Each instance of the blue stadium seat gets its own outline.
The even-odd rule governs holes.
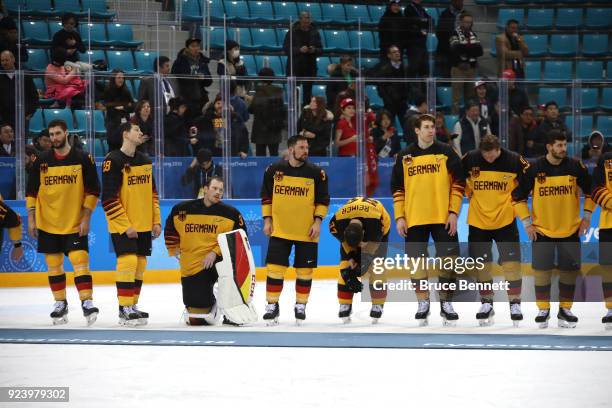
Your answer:
[[[537,60],[526,60],[525,63],[525,80],[541,80],[542,75],[541,72],[541,61]]]
[[[426,44],[428,52],[433,53],[436,51],[438,43],[438,39],[434,33],[428,33],[427,36]]]
[[[255,48],[262,51],[277,51],[281,50],[282,46],[278,41],[276,36],[275,29],[271,28],[251,28],[251,35],[254,49]]]
[[[75,121],[75,133],[79,134],[81,136],[85,134],[86,133],[87,125],[87,118],[90,114],[90,112],[89,111],[81,110],[76,110],[74,111]]]
[[[382,100],[377,91],[376,86],[372,85],[366,85],[365,87],[365,91],[367,98],[368,96],[370,107],[373,109],[379,109],[385,106]]]
[[[37,45],[51,45],[51,38],[49,33],[49,29],[48,25],[46,21],[23,21],[22,26],[23,31],[22,36],[24,37],[24,41],[28,44]]]
[[[129,79],[131,80],[126,80],[126,85],[131,93],[132,97],[135,102],[138,102],[138,92],[140,84],[140,80],[135,80]]]
[[[94,131],[96,135],[97,136],[101,136],[105,137],[106,136],[106,132],[104,114],[101,110],[94,110],[93,125]]]
[[[449,115],[445,115],[444,120],[446,128],[452,133],[455,125],[458,120],[459,120],[459,116],[450,114]]]
[[[574,34],[565,35],[565,34],[560,35],[556,34],[552,34],[550,42],[550,54],[554,56],[569,56],[576,55],[578,51],[578,45],[579,39],[578,35]]]
[[[271,1],[259,1],[249,0],[248,4],[250,12],[252,18],[254,18],[258,21],[266,23],[273,22],[282,21],[274,17],[274,13]]]
[[[601,103],[600,105],[602,109],[610,111],[612,110],[612,87],[607,87],[602,90],[602,96]]]
[[[437,8],[433,7],[425,7],[425,10],[427,13],[432,19],[433,26],[436,27],[439,16],[439,12]]]
[[[277,28],[276,31],[276,35],[280,45],[283,46],[285,38],[289,30],[287,29],[289,28]]]
[[[107,56],[108,70],[120,69],[126,73],[136,72],[136,70],[133,59],[131,51],[107,51]]]
[[[94,157],[105,157],[108,151],[107,145],[105,140],[98,138],[97,137],[94,141]]]
[[[25,14],[29,11],[27,7],[26,0],[5,0],[4,3],[5,8],[12,14],[17,14],[18,11],[21,10],[21,13]]]
[[[583,44],[581,49],[583,56],[605,56],[609,51],[608,45],[609,41],[609,36],[606,32],[605,34],[583,34],[582,38]]]
[[[591,111],[597,109],[598,105],[598,88],[580,88],[580,93],[581,103],[580,105],[582,110],[587,111]]]
[[[298,2],[297,5],[298,13],[301,13],[303,11],[307,11],[311,14],[311,18],[314,23],[322,21],[322,15],[321,8],[318,2]],[[293,19],[294,20],[300,17],[298,16],[294,16]]]
[[[534,35],[532,34],[528,34],[523,37],[529,49],[529,57],[533,57],[544,56],[548,54],[548,35],[542,34]]]
[[[544,66],[544,80],[548,81],[561,80],[572,80],[573,64],[571,61],[545,61]]]
[[[593,129],[593,115],[579,115],[579,132],[578,137],[582,137],[590,135]],[[573,132],[574,120],[574,115],[567,115],[565,118],[566,127]]]
[[[39,135],[46,127],[44,123],[43,110],[38,108],[34,113],[30,119],[29,124],[29,135]]]
[[[224,31],[222,27],[214,27],[210,26],[210,44],[211,48],[216,49],[223,49],[225,46],[225,38]],[[204,38],[205,34],[204,29],[202,29],[202,35]]]
[[[512,19],[519,21],[520,25],[524,24],[524,9],[500,9],[499,11],[497,23],[498,28],[504,28],[506,24],[507,20]]]
[[[321,4],[322,14],[322,18],[321,22],[325,23],[346,24],[346,17],[344,8],[342,4],[323,3]]]
[[[369,7],[368,5],[369,12],[371,19],[371,21],[378,23],[385,12],[386,10],[386,6],[374,5],[370,5]]]
[[[323,85],[315,84],[312,89],[312,96],[319,96],[326,97],[326,85]]]
[[[323,30],[323,35],[325,39],[325,47],[327,51],[338,52],[349,52],[353,50],[351,47],[349,39],[348,32],[343,30]]]
[[[58,119],[65,121],[68,127],[68,131],[75,131],[73,115],[72,117],[72,111],[68,108],[63,109],[44,109],[43,115],[45,119],[45,123],[47,124],[54,120]]]
[[[84,12],[90,11],[93,18],[109,19],[114,17],[116,13],[108,11],[106,4],[106,0],[81,0],[82,4],[82,8]]]
[[[67,12],[73,13],[78,16],[83,16],[87,14],[81,11],[81,6],[79,0],[54,0],[54,10],[56,14],[63,14]]]
[[[113,46],[131,48],[135,48],[140,46],[144,43],[141,41],[137,41],[133,39],[133,32],[131,24],[124,24],[114,23],[108,25],[108,38]]]
[[[254,56],[252,55],[247,55],[241,54],[240,58],[243,62],[245,66],[247,71],[250,75],[254,75],[258,72]],[[277,76],[279,73],[274,72]]]
[[[585,23],[585,27],[593,29],[608,28],[612,26],[612,8],[608,7],[609,8],[588,8],[586,11]]]
[[[558,8],[555,23],[555,27],[558,29],[576,29],[582,25],[582,17],[583,13],[581,8]]]
[[[437,107],[438,109],[442,109],[444,110],[449,109],[452,105],[452,89],[449,87],[437,87],[436,93]]]
[[[52,16],[56,13],[52,10],[53,8],[51,0],[27,0],[27,8],[31,11],[27,14],[39,16]]]
[[[567,93],[567,88],[540,88],[538,96],[538,104],[541,105],[545,104],[550,101],[555,101],[560,108],[568,108]]]
[[[245,27],[232,27],[228,29],[227,38],[235,41],[239,43],[241,47],[246,49],[253,48],[253,42],[250,34],[250,30]]]
[[[224,0],[223,5],[224,3],[225,12],[227,16],[238,22],[251,22],[255,20],[255,18],[251,18],[249,9],[247,3],[244,1]]]
[[[537,4],[547,4],[556,3],[556,1],[554,0],[534,0],[533,2]]]
[[[28,49],[28,60],[27,65],[31,70],[44,71],[49,63],[49,58],[46,50],[42,49]]]
[[[497,5],[501,3],[501,0],[475,0],[475,3],[478,5]]]
[[[546,9],[530,9],[528,10],[526,27],[530,29],[548,29],[552,28],[553,23],[553,19],[554,9],[544,8]]]
[[[154,64],[155,60],[158,56],[158,52],[142,51],[135,51],[134,54],[136,64],[136,68],[140,71],[144,73],[151,73],[155,72],[154,69]]]
[[[603,74],[603,61],[578,61],[577,64],[576,75],[576,79],[587,80],[602,80]]]
[[[490,54],[492,57],[496,57],[497,56],[496,43],[496,38],[497,34],[492,34],[491,37],[491,43]]]
[[[113,44],[108,39],[106,31],[106,27],[104,23],[84,23],[79,25],[78,29],[84,43],[87,44],[91,38],[91,44],[95,46],[100,46],[109,47]]]
[[[527,0],[505,0],[505,4],[514,5],[527,4],[531,1]]]
[[[290,2],[273,2],[273,7],[275,14],[276,18],[281,21],[296,21],[299,17],[298,11],[296,3]]]
[[[283,66],[279,56],[271,56],[255,55],[255,61],[258,71],[262,69],[262,68],[266,66],[270,67],[274,71],[276,76],[282,76],[284,72]]]
[[[369,70],[375,67],[380,62],[379,58],[363,57],[358,60],[361,62],[361,66],[362,70]],[[357,68],[359,67],[357,64]]]
[[[317,57],[317,76],[320,77],[327,77],[328,75],[327,68],[328,66],[331,62],[329,57],[325,56],[319,56],[321,57]]]
[[[597,130],[599,130],[604,136],[605,137],[609,137],[612,133],[612,116],[598,116],[597,119]]]
[[[106,60],[106,56],[104,50],[90,50],[92,51],[87,51],[84,53],[79,54],[79,60],[85,62],[89,62],[89,61],[93,62],[97,60]]]
[[[345,6],[345,10],[347,21],[351,24],[356,24],[360,21],[362,25],[368,25],[372,23],[368,10],[366,5],[358,4],[348,4]],[[377,20],[375,23],[378,24]]]
[[[374,39],[370,31],[348,31],[350,43],[353,49],[358,50],[360,46],[363,52],[377,52],[379,49],[377,44],[375,44]]]
[[[182,4],[182,8],[181,12],[182,20],[187,21],[202,21],[202,16],[203,14],[200,8],[200,0],[179,0]]]

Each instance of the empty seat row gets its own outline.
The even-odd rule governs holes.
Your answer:
[[[115,13],[107,10],[106,0],[4,0],[5,6],[10,13],[14,14],[21,13],[21,15],[42,16],[60,16],[67,12],[73,13],[78,16],[84,17],[89,15],[93,18],[106,19],[114,18]]]
[[[561,29],[577,29],[581,28],[596,29],[604,29],[612,27],[612,8],[557,8],[555,17],[554,9],[529,9],[526,14],[524,9],[500,9],[498,15],[497,24],[499,28],[503,28],[508,20],[513,19],[531,29],[548,29],[552,28]]]
[[[131,24],[107,23],[83,23],[78,26],[78,31],[81,36],[84,43],[87,44],[91,42],[91,46],[135,48],[142,45],[142,41],[135,41],[133,38],[133,32]],[[50,22],[37,20],[24,20],[22,23],[22,33],[25,43],[36,45],[50,45],[54,34],[58,31],[62,29],[61,23],[57,21]]]
[[[604,74],[604,61],[576,61],[574,73],[574,61],[558,61],[552,60],[543,62],[538,60],[530,60],[525,62],[525,79],[532,80],[566,81],[577,79],[584,81],[601,81],[605,79]]]
[[[91,115],[91,111],[81,110],[75,110],[74,112],[69,109],[38,109],[31,118],[29,124],[29,131],[31,135],[38,135],[43,131],[52,120],[59,119],[63,120],[67,123],[69,132],[73,132],[79,134],[84,134],[86,130],[88,117]],[[106,130],[103,112],[99,110],[93,110],[93,116],[94,132],[99,135],[106,135]]]
[[[595,34],[554,34],[550,35],[544,34],[527,34],[523,36],[524,39],[529,48],[529,52],[528,57],[554,56],[565,57],[576,56],[580,54],[583,56],[605,56],[611,53],[610,48],[609,33]],[[492,35],[492,42],[491,55],[496,56],[495,35]],[[580,44],[582,38],[582,46]]]
[[[120,69],[128,73],[153,73],[154,60],[158,57],[156,52],[140,51],[119,51],[109,50],[105,52],[104,50],[92,50],[79,55],[79,59],[84,62],[93,62],[99,60],[103,60],[107,62],[108,70]],[[27,65],[29,69],[37,71],[44,71],[50,62],[49,56],[46,50],[42,49],[28,49],[28,60]]]

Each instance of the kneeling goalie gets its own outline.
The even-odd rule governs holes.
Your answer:
[[[223,191],[223,180],[216,176],[209,179],[204,189],[204,199],[191,200],[174,206],[166,221],[165,232],[165,242],[170,256],[179,256],[183,299],[186,310],[185,322],[189,325],[215,325],[222,313],[224,317],[223,324],[240,325],[256,321],[257,316],[252,304],[252,296],[255,280],[255,268],[243,218],[237,209],[221,202]],[[214,285],[219,281],[217,299],[213,290]]]
[[[340,275],[338,279],[338,299],[340,304],[339,317],[346,323],[350,322],[353,294],[361,292],[363,286],[359,278],[365,275],[368,271],[375,256],[385,256],[386,248],[390,226],[390,215],[378,200],[367,198],[358,197],[350,200],[336,212],[329,224],[330,231],[340,242]],[[372,300],[372,306],[370,314],[375,324],[382,315],[383,309],[386,298],[386,290],[374,290],[373,282],[385,279],[384,277],[370,275],[370,292]]]

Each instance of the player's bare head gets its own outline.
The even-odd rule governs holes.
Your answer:
[[[420,141],[428,142],[432,142],[435,134],[435,117],[431,115],[427,114],[421,114],[416,120],[414,125],[415,127],[415,132],[417,136]]]
[[[143,134],[138,125],[128,122],[127,122],[120,125],[119,130],[120,134],[122,135],[123,141],[137,146],[144,142]]]
[[[14,133],[13,129],[11,125],[7,123],[2,123],[4,124],[0,124],[0,142],[3,144],[11,144],[14,140]]]
[[[48,125],[48,131],[51,142],[54,149],[59,149],[63,148],[66,144],[68,135],[67,126],[66,122],[60,119],[56,119],[51,121]]]
[[[345,229],[344,234],[344,240],[349,246],[353,247],[357,247],[362,242],[363,238],[363,227],[361,221],[354,218]]]
[[[309,151],[308,140],[304,136],[298,135],[294,135],[288,139],[287,143],[288,147],[289,158],[300,162],[304,162],[307,160]]]
[[[489,134],[480,139],[479,149],[483,157],[487,162],[492,163],[498,158],[501,153],[501,144],[498,137],[494,135]]]
[[[207,204],[215,204],[219,202],[223,196],[224,190],[224,183],[222,178],[217,176],[213,176],[207,180],[204,189],[204,199]]]
[[[548,133],[546,147],[549,154],[555,159],[560,160],[566,157],[567,153],[567,139],[564,133],[558,130],[553,130]]]

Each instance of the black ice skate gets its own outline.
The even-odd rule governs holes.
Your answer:
[[[550,310],[548,309],[540,309],[539,313],[538,314],[535,319],[535,322],[538,323],[539,328],[544,329],[548,327],[548,321],[550,318]]]
[[[442,317],[444,326],[454,327],[456,324],[456,322],[459,318],[458,314],[454,310],[451,302],[445,301],[441,301],[441,309],[440,316]]]
[[[222,324],[224,325],[237,327],[242,326],[242,324],[236,323],[228,319],[224,314]]]
[[[263,320],[266,321],[266,325],[269,326],[277,325],[278,323],[278,319],[280,312],[279,306],[278,303],[268,303],[266,306],[266,311],[263,317]]]
[[[339,308],[339,312],[338,314],[339,318],[343,321],[343,323],[347,324],[351,322],[352,306],[352,304],[341,304]]]
[[[418,301],[418,307],[417,311],[415,315],[415,318],[421,327],[429,325],[428,324],[428,318],[430,314],[430,304],[429,300]]]
[[[53,322],[53,325],[57,325],[66,324],[68,321],[67,315],[68,313],[68,306],[67,301],[63,300],[64,301],[56,301],[54,305],[54,309],[51,313],[50,316]]]
[[[519,322],[523,320],[523,316],[520,305],[520,301],[512,301],[514,302],[510,302],[510,309],[511,319],[513,323],[514,327],[519,327]]]
[[[483,327],[488,326],[492,326],[494,323],[494,317],[495,313],[493,307],[493,302],[489,300],[482,300],[481,306],[477,314],[476,313],[476,318],[479,322],[479,326]]]
[[[372,305],[370,312],[370,316],[372,319],[372,324],[377,324],[383,313],[383,305]]]
[[[138,309],[137,305],[132,305],[132,309],[139,317],[138,321],[138,325],[146,325],[148,322],[149,314],[146,312],[142,311]]]
[[[296,325],[300,326],[306,318],[305,310],[306,306],[306,304],[298,303],[296,303],[294,307],[294,312],[296,321]]]
[[[606,330],[612,330],[612,309],[608,309],[607,315],[602,318],[602,323],[603,323]]]
[[[92,300],[85,300],[83,301],[82,302],[82,308],[83,314],[86,319],[87,323],[87,326],[90,326],[94,324],[97,319],[97,316],[99,312],[98,308],[94,307]]]
[[[119,306],[119,325],[133,327],[138,326],[139,324],[140,315],[134,311],[132,306]]]
[[[563,328],[575,328],[579,319],[572,313],[570,309],[564,308],[560,308],[557,316],[558,320],[558,327]]]

